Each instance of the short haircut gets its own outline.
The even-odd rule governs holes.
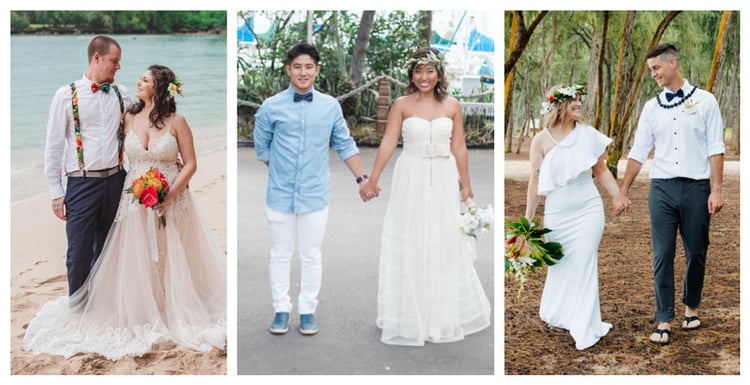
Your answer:
[[[679,62],[679,53],[677,49],[673,44],[669,43],[664,43],[656,46],[647,52],[646,57],[648,59],[664,55],[668,56],[670,58],[676,58]]]
[[[109,36],[100,35],[94,37],[91,41],[88,46],[88,59],[89,63],[91,62],[95,53],[98,52],[102,55],[107,55],[109,52],[111,46],[114,45],[121,50],[121,48],[118,42]]]
[[[305,54],[310,56],[314,61],[317,66],[320,60],[320,55],[317,49],[313,45],[306,43],[298,43],[288,50],[286,54],[286,59],[285,64],[290,65],[292,61],[301,55]]]

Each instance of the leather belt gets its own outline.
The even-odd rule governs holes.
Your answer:
[[[107,178],[118,173],[120,170],[124,170],[122,165],[119,165],[108,169],[98,170],[77,170],[66,173],[66,177],[103,178]]]

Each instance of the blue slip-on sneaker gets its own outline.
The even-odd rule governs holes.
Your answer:
[[[319,332],[318,326],[315,320],[314,314],[301,314],[300,317],[300,332],[304,335],[313,335]]]
[[[284,334],[288,332],[289,316],[289,312],[277,312],[272,323],[270,327],[270,332],[274,334]]]

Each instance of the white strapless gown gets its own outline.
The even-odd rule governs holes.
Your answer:
[[[382,329],[381,341],[388,344],[420,346],[426,342],[450,342],[460,340],[466,335],[482,330],[490,325],[490,305],[473,266],[474,252],[466,243],[459,229],[460,201],[458,175],[455,159],[450,152],[451,118],[441,118],[430,121],[414,117],[403,120],[402,131],[404,148],[395,165],[388,207],[385,215],[381,244],[377,326]]]
[[[35,353],[49,353],[69,357],[78,353],[98,353],[112,360],[131,354],[142,355],[152,349],[152,345],[169,341],[200,351],[207,351],[213,347],[224,348],[226,337],[226,288],[225,255],[204,223],[191,192],[185,189],[166,210],[166,227],[159,228],[154,211],[131,201],[132,194],[123,193],[117,215],[101,254],[83,286],[70,297],[70,302],[80,304],[70,309],[68,296],[47,302],[29,323],[24,339],[24,348]],[[132,130],[126,136],[124,146],[130,165],[125,184],[125,188],[152,166],[158,167],[171,183],[179,173],[176,166],[178,147],[175,137],[165,128],[166,133],[146,150]]]
[[[604,227],[604,210],[600,195],[593,181],[591,169],[611,140],[590,126],[579,124],[570,134],[545,155],[540,169],[539,193],[546,196],[544,220],[544,227],[554,230],[546,235],[547,240],[561,243],[564,256],[558,264],[549,267],[540,306],[540,316],[549,325],[568,330],[579,350],[585,349],[593,345],[611,329],[612,325],[601,321],[599,295],[597,254]]]

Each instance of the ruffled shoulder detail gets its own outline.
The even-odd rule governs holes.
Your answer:
[[[540,168],[538,190],[538,195],[545,195],[555,188],[564,186],[571,180],[576,178],[584,171],[595,165],[598,159],[612,140],[590,126],[578,123],[573,131],[563,140],[554,147],[545,155]]]

